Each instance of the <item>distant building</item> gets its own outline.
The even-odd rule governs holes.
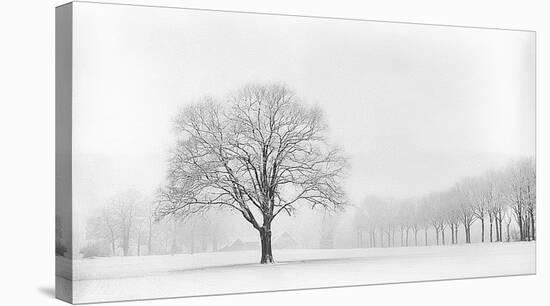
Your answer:
[[[245,242],[240,239],[236,239],[234,242],[223,248],[219,250],[222,251],[235,251],[252,250],[256,250],[260,248],[259,243],[256,241],[249,241]]]
[[[276,239],[273,243],[272,247],[275,249],[293,249],[298,248],[298,243],[292,237],[288,232],[284,232],[283,234]]]
[[[260,245],[258,240],[251,241],[244,241],[240,238],[236,238],[233,242],[222,248],[218,251],[233,251],[256,250],[260,250]],[[287,232],[285,232],[280,236],[272,240],[272,249],[294,249],[299,247],[299,245],[293,237]]]

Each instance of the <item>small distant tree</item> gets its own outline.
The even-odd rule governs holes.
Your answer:
[[[464,181],[455,185],[455,186],[450,192],[450,196],[451,200],[456,207],[458,207],[458,213],[460,221],[464,228],[465,234],[465,242],[469,244],[471,241],[471,225],[475,222],[475,217],[474,210],[472,204],[472,200],[470,197],[471,193],[470,193],[468,184],[465,184]]]
[[[400,246],[404,246],[408,245],[408,237],[410,218],[411,208],[409,204],[406,200],[396,202],[397,206],[397,211],[396,216],[397,222],[399,226],[400,238]]]
[[[506,226],[507,239],[505,240],[508,242],[510,242],[511,238],[510,225],[511,227],[512,219],[513,219],[509,210],[508,210],[504,218]]]
[[[441,195],[440,193],[431,193],[424,198],[424,207],[428,224],[434,229],[436,241],[436,245],[439,245],[440,241],[440,234],[442,229],[441,226],[443,218],[442,211],[442,204],[443,206]]]
[[[485,242],[485,220],[487,216],[488,212],[488,198],[490,195],[490,187],[491,189],[490,181],[486,181],[483,177],[477,177],[475,178],[467,178],[462,182],[463,186],[463,191],[466,195],[471,204],[471,210],[475,218],[480,221],[481,227],[481,243]]]
[[[505,198],[513,214],[519,229],[520,241],[535,239],[536,225],[535,221],[536,219],[536,177],[535,164],[533,159],[522,159],[509,166],[504,172],[500,191],[503,198]],[[499,219],[502,219],[502,211]]]
[[[138,214],[139,206],[143,204],[143,198],[136,190],[128,190],[113,197],[110,202],[111,216],[113,218],[117,225],[120,237],[120,241],[124,256],[130,255],[130,242],[132,231],[136,230],[136,234],[140,234],[136,229],[137,222],[136,218]]]
[[[364,235],[365,231],[368,231],[371,225],[367,223],[367,213],[365,209],[366,208],[359,204],[355,211],[353,222],[353,227],[357,235],[356,240],[356,245],[359,249],[364,247]],[[371,247],[372,239],[369,235],[369,247]]]
[[[102,241],[106,241],[110,247],[110,251],[112,256],[116,256],[116,250],[119,236],[118,233],[119,228],[111,212],[110,206],[106,205],[98,210],[96,212],[92,217],[88,219],[87,223],[86,232],[86,236],[87,240],[93,240],[97,242]]]
[[[117,255],[117,247],[121,247],[124,256],[130,255],[130,240],[134,238],[140,243],[140,236],[136,235],[143,235],[143,228],[147,216],[140,217],[140,212],[143,211],[143,206],[145,202],[143,196],[135,190],[131,189],[117,194],[107,201],[103,207],[97,210],[93,216],[88,219],[86,231],[87,240],[94,240],[93,245],[100,241],[106,241],[110,246],[110,250],[113,256]],[[132,237],[135,233],[136,237]]]
[[[413,231],[414,236],[414,240],[415,246],[418,246],[418,233],[421,227],[422,222],[421,207],[420,202],[416,199],[412,199],[410,205],[410,212],[411,210],[410,217],[410,225]]]
[[[322,220],[321,224],[320,235],[319,248],[324,249],[330,249],[334,248],[334,232],[336,225],[336,220],[335,216],[330,214],[325,211]]]
[[[359,224],[360,228],[369,230],[369,245],[372,247],[376,247],[378,240],[380,246],[383,246],[383,239],[382,235],[383,231],[385,214],[385,210],[387,209],[387,202],[380,198],[375,196],[367,196],[362,202],[359,206],[358,211],[356,224]],[[380,239],[377,239],[377,231],[380,236]]]
[[[529,219],[530,227],[529,240],[536,240],[536,168],[534,159],[525,159],[521,161],[520,167],[523,169],[524,183],[524,188],[526,209],[526,213]]]
[[[430,197],[427,195],[418,199],[417,206],[418,211],[417,214],[417,221],[420,227],[424,233],[424,246],[428,246],[429,242],[429,230],[432,226],[431,221],[431,208],[432,206]]]

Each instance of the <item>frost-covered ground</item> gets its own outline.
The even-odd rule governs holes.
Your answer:
[[[200,295],[323,287],[445,279],[507,275],[530,274],[535,272],[535,243],[512,243],[475,244],[469,245],[396,248],[317,250],[274,250],[274,257],[278,263],[271,265],[259,265],[259,251],[207,253],[189,255],[100,258],[74,261],[74,303]]]

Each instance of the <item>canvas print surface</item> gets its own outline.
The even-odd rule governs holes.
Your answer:
[[[526,274],[535,274],[536,206],[535,140],[535,32],[187,9],[75,2],[57,8],[57,137],[56,284],[58,297],[76,303],[159,298]]]

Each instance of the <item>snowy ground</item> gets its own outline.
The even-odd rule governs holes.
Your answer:
[[[413,281],[525,274],[535,273],[535,243],[510,243],[375,249],[299,250],[274,250],[274,257],[278,263],[271,265],[259,265],[259,251],[208,253],[188,255],[101,258],[74,261],[74,303],[201,295],[323,287],[389,283]]]

